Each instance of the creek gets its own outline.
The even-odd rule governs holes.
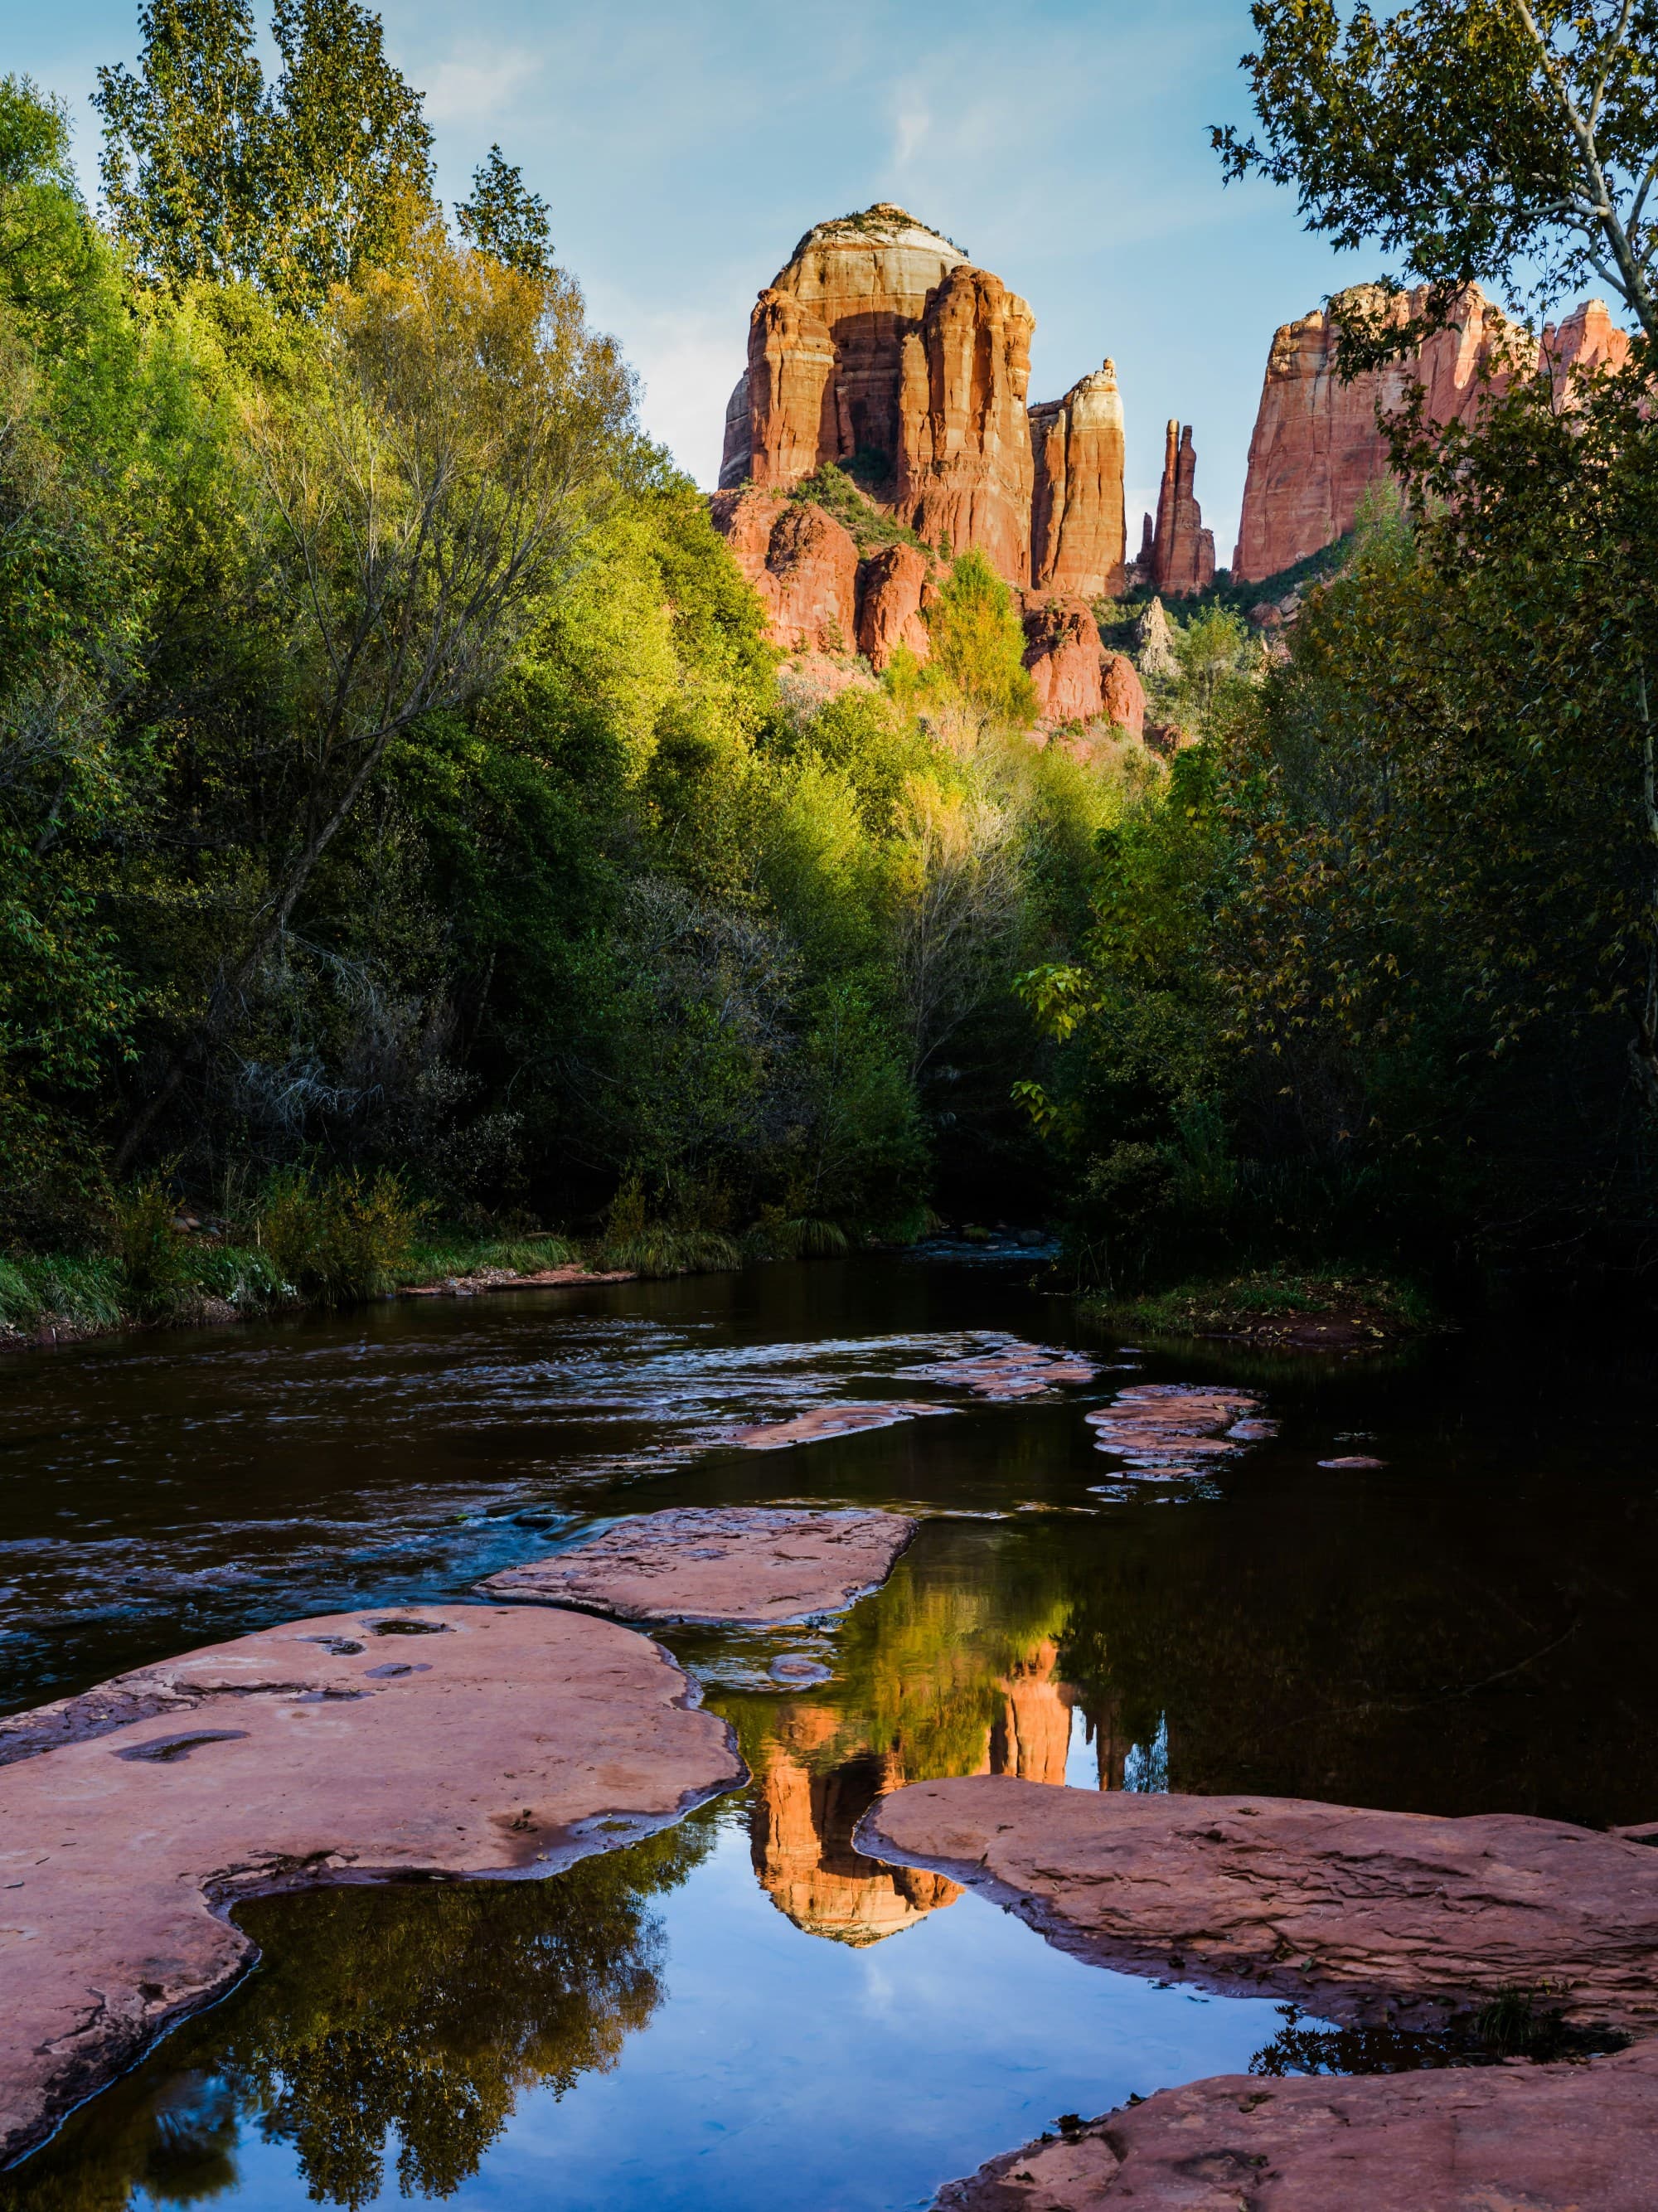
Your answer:
[[[908,1510],[923,1526],[884,1588],[829,1629],[663,1635],[736,1729],[754,1781],[659,1836],[542,1881],[334,1888],[242,1906],[262,1961],[219,2007],[179,2028],[0,2184],[7,2212],[105,2212],[125,2205],[359,2206],[433,2197],[541,2212],[894,2212],[1045,2127],[1200,2075],[1309,2063],[1307,2029],[1266,2000],[1216,1997],[1081,1964],[980,1896],[861,1856],[853,1831],[894,1782],[986,1767],[1078,1787],[1257,1791],[1417,1811],[1535,1813],[1600,1826],[1658,1815],[1658,1683],[1649,1624],[1658,1553],[1658,1387],[1644,1344],[1511,1328],[1338,1364],[1257,1357],[1213,1345],[1135,1351],[1091,1328],[1023,1261],[878,1257],[661,1284],[394,1303],[343,1317],[124,1340],[9,1359],[0,1371],[0,1711],[71,1693],[125,1668],[277,1620],[367,1604],[465,1599],[480,1575],[532,1558],[615,1514],[693,1504],[847,1503]],[[1089,1349],[1104,1365],[1096,1383],[1017,1404],[954,1397],[950,1415],[764,1453],[736,1449],[726,1432],[844,1400],[915,1395],[903,1371],[1004,1335]],[[1278,1433],[1173,1480],[1128,1477],[1083,1418],[1127,1382],[1234,1382],[1260,1397]],[[780,1685],[778,1659],[815,1662],[826,1680]]]

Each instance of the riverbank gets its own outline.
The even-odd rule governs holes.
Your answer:
[[[136,1288],[121,1258],[112,1254],[0,1256],[0,1352],[73,1344],[135,1329],[221,1325],[380,1297],[465,1295],[490,1291],[635,1279],[638,1267],[605,1267],[603,1253],[589,1253],[553,1233],[507,1237],[444,1231],[418,1240],[379,1272],[378,1285],[346,1299],[333,1292],[311,1292],[282,1279],[265,1249],[191,1225],[179,1232],[169,1256],[168,1280],[147,1288]]]
[[[1365,1272],[1331,1268],[1296,1273],[1273,1268],[1187,1284],[1132,1299],[1090,1301],[1089,1311],[1115,1327],[1139,1334],[1229,1340],[1279,1348],[1355,1352],[1443,1332],[1449,1325],[1421,1288],[1408,1282]]]

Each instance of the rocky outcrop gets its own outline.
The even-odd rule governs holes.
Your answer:
[[[1124,416],[1113,362],[1108,359],[1101,369],[1081,379],[1060,400],[1034,404],[1029,411],[1034,466],[1030,560],[1031,585],[1037,590],[1092,600],[1121,592],[1125,579]]]
[[[1616,372],[1627,363],[1631,344],[1630,334],[1612,323],[1607,305],[1597,297],[1582,303],[1558,325],[1545,325],[1540,350],[1549,368],[1557,399],[1563,397],[1575,375],[1606,369]]]
[[[624,1519],[566,1552],[493,1575],[481,1586],[494,1596],[583,1607],[637,1621],[778,1626],[843,1610],[884,1582],[917,1527],[906,1516],[875,1511],[730,1507],[674,1509]]]
[[[1400,360],[1342,382],[1337,364],[1343,306],[1398,325],[1426,312],[1425,289],[1389,296],[1379,287],[1366,285],[1335,295],[1328,307],[1279,327],[1272,339],[1248,461],[1234,574],[1242,580],[1273,576],[1338,539],[1352,527],[1366,489],[1388,476],[1388,443],[1377,418],[1400,408],[1412,383],[1422,385],[1424,418],[1436,425],[1473,419],[1485,395],[1537,361],[1537,344],[1473,285],[1461,295],[1450,323]],[[1599,300],[1587,302],[1541,340],[1558,392],[1564,390],[1575,372],[1626,360],[1630,342]]]
[[[951,556],[971,546],[981,550],[1005,580],[1023,586],[1029,579],[1033,466],[1027,406],[1033,316],[1025,302],[988,272],[960,263],[945,275],[928,300],[920,328],[903,337],[896,512],[923,538]]]
[[[1179,677],[1180,665],[1175,646],[1174,631],[1160,599],[1154,597],[1136,623],[1135,636],[1140,673],[1155,680],[1172,680]]]
[[[1092,611],[1084,600],[1051,599],[1026,604],[1023,617],[1027,642],[1023,659],[1036,690],[1039,722],[1048,726],[1094,721],[1104,714],[1101,640]]]
[[[1218,2076],[1158,2093],[1137,2104],[1007,2154],[939,2193],[933,2212],[1646,2212],[1652,2203],[1652,2144],[1658,2128],[1658,2046],[1648,2045],[1588,2063],[1510,2066],[1339,2079]]]
[[[765,606],[774,641],[790,653],[849,653],[854,647],[858,622],[859,553],[852,535],[819,505],[761,490],[716,492],[711,504],[712,520],[729,545],[739,568]]]
[[[1201,511],[1194,494],[1195,456],[1193,429],[1171,418],[1167,426],[1164,465],[1155,527],[1147,516],[1140,556],[1144,576],[1157,594],[1172,597],[1189,596],[1205,589],[1213,580],[1215,563],[1213,532],[1202,527]]]
[[[1143,738],[1145,724],[1146,696],[1142,681],[1133,662],[1125,654],[1108,651],[1102,655],[1102,714],[1113,725],[1136,738]]]
[[[1111,364],[1081,380],[1063,399],[1029,409],[1029,349],[1035,319],[1023,300],[902,209],[885,204],[812,229],[756,302],[750,320],[747,367],[727,407],[720,485],[786,489],[827,462],[847,465],[884,509],[951,555],[976,546],[1016,587],[1035,580],[1050,591],[1092,598],[1122,587],[1122,410]]]
[[[42,2138],[62,2115],[131,2063],[162,2028],[220,1995],[247,1965],[253,1946],[216,1908],[258,1892],[343,1880],[542,1872],[644,1835],[744,1777],[725,1722],[696,1708],[694,1686],[657,1644],[618,1624],[544,1607],[460,1606],[355,1613],[294,1622],[127,1675],[11,1723],[12,1748],[30,1753],[0,1769],[0,1859],[7,1895],[0,1941],[0,2160],[17,2156]]]
[[[1181,1975],[1212,1989],[1275,1995],[1344,2021],[1442,2026],[1448,2016],[1508,1990],[1546,1990],[1548,2008],[1570,2023],[1643,2033],[1658,2031],[1658,1852],[1649,1844],[1524,1815],[1442,1819],[1276,1798],[1053,1791],[1004,1778],[981,1777],[914,1784],[883,1801],[867,1824],[863,1848],[993,1890],[1063,1947],[1102,1963]]]
[[[938,596],[938,586],[933,560],[919,548],[902,542],[882,546],[869,555],[859,569],[857,647],[878,672],[884,672],[901,647],[910,652],[918,661],[926,659],[930,643],[924,611]]]

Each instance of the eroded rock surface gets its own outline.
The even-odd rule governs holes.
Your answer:
[[[765,606],[774,641],[790,653],[847,654],[854,648],[858,623],[859,556],[851,534],[820,506],[761,490],[716,493],[711,505],[711,519],[727,542],[740,569]]]
[[[934,2212],[1086,2212],[1121,2205],[1142,2212],[1649,2212],[1654,2202],[1653,2144],[1658,2138],[1658,2048],[1648,2045],[1582,2064],[1528,2064],[1343,2079],[1218,2076],[1159,2093],[1078,2130],[1003,2155],[939,2193]]]
[[[1282,1799],[1056,1790],[1000,1776],[916,1783],[886,1797],[871,1815],[862,1848],[995,1890],[1057,1942],[1103,1962],[1170,1970],[1217,1989],[1268,1990],[1338,2018],[1436,2023],[1503,1990],[1546,1990],[1547,2007],[1571,2023],[1640,2033],[1658,2031],[1658,1853],[1644,1844],[1524,1815],[1443,1819]]]
[[[781,1625],[841,1610],[882,1583],[917,1527],[906,1516],[874,1511],[735,1507],[675,1509],[622,1521],[574,1549],[497,1574],[482,1586],[494,1595],[592,1608],[641,1621]]]
[[[575,1613],[479,1605],[365,1612],[298,1621],[149,1667],[4,1724],[12,1759],[0,1780],[0,2158],[15,2157],[39,2140],[66,2111],[126,2066],[165,2025],[221,1993],[249,1961],[252,1947],[216,1909],[252,1893],[339,1880],[541,1872],[644,1834],[744,1778],[726,1723],[695,1708],[691,1684],[660,1647],[635,1632]]]
[[[1022,617],[1027,644],[1023,659],[1036,689],[1039,722],[1048,726],[1096,721],[1105,712],[1102,649],[1096,623],[1087,601],[1075,598],[1037,598],[1033,595],[1025,600]]]
[[[1193,1471],[1195,1465],[1234,1455],[1245,1443],[1264,1440],[1276,1433],[1276,1425],[1260,1418],[1260,1401],[1251,1394],[1216,1386],[1148,1384],[1121,1391],[1111,1404],[1084,1416],[1096,1432],[1096,1448],[1119,1456],[1137,1474],[1159,1476]]]

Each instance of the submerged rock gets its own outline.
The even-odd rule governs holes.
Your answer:
[[[1639,2033],[1658,2030],[1658,1850],[1634,1840],[1521,1814],[1444,1819],[1285,1799],[1058,1790],[1002,1776],[916,1783],[886,1797],[870,1817],[863,1848],[993,1890],[1061,1946],[1103,1962],[1181,1976],[1229,1992],[1275,1993],[1340,2019],[1433,2022],[1506,1990],[1543,1991],[1542,2008],[1570,2024]]]
[[[1003,2155],[939,2193],[934,2212],[1084,2212],[1119,2205],[1180,2212],[1650,2212],[1654,2140],[1658,2135],[1658,2047],[1646,2045],[1587,2064],[1509,2066],[1341,2079],[1218,2076],[1157,2094],[1089,2124]]]
[[[930,1401],[892,1400],[851,1402],[820,1407],[780,1422],[745,1425],[729,1431],[729,1441],[751,1449],[772,1449],[896,1425],[911,1419],[947,1413],[952,1409]]]
[[[1037,1395],[1059,1384],[1084,1384],[1096,1378],[1099,1364],[1081,1354],[1034,1344],[1012,1341],[981,1353],[968,1354],[900,1371],[908,1379],[925,1380],[967,1389],[975,1395],[998,1401]]]
[[[1121,1457],[1136,1472],[1154,1474],[1190,1471],[1192,1462],[1231,1456],[1245,1443],[1266,1440],[1276,1434],[1276,1424],[1260,1417],[1260,1401],[1249,1394],[1208,1385],[1147,1384],[1121,1391],[1112,1404],[1084,1417],[1096,1433],[1096,1448]]]
[[[876,1511],[737,1507],[677,1509],[623,1520],[573,1550],[494,1575],[481,1586],[494,1595],[610,1612],[629,1620],[776,1626],[841,1610],[882,1583],[918,1525],[905,1516]]]
[[[299,1621],[185,1655],[2,1724],[11,1759],[0,1778],[0,2160],[16,2157],[43,2138],[66,2112],[130,2064],[163,2027],[221,1994],[251,1960],[253,1946],[222,1914],[238,1897],[329,1881],[541,1872],[640,1838],[744,1777],[726,1723],[695,1707],[694,1686],[659,1645],[616,1624],[541,1608],[467,1606],[360,1613]]]

